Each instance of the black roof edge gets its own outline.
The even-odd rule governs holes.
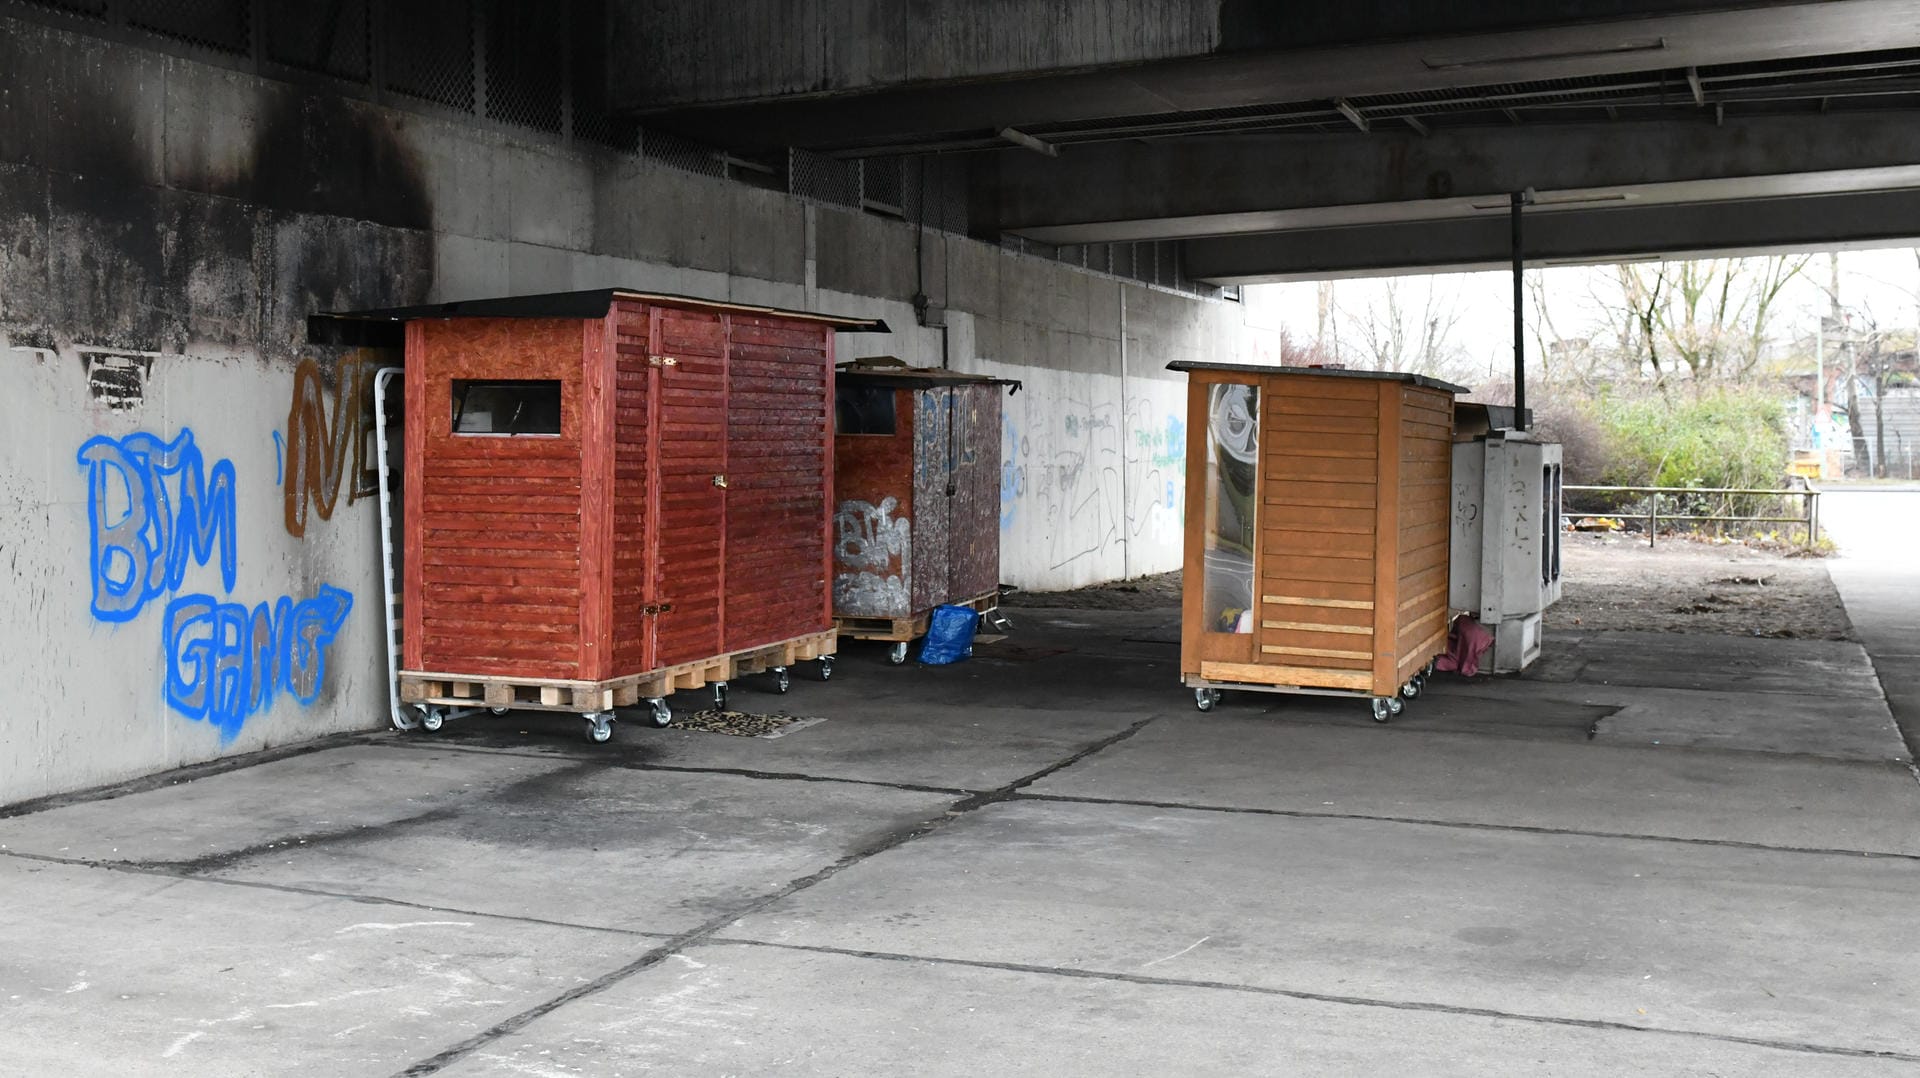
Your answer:
[[[1369,380],[1394,381],[1461,394],[1471,392],[1470,388],[1427,376],[1411,373],[1328,368],[1179,360],[1168,363],[1166,369],[1183,372],[1201,370],[1235,372],[1266,375],[1293,375],[1342,377]]]

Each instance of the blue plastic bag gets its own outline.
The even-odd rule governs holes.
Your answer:
[[[979,613],[971,608],[952,605],[940,605],[932,611],[928,630],[924,638],[918,659],[920,663],[931,665],[945,665],[971,657],[973,641],[980,618]]]

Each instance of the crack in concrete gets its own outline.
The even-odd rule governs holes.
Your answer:
[[[103,801],[178,785],[229,772],[323,751],[359,744],[377,744],[384,739],[384,731],[366,732],[362,731],[323,736],[293,744],[201,762],[122,782],[19,802],[0,808],[0,820],[24,816],[72,805]]]
[[[1706,1040],[1808,1054],[1920,1062],[1920,1055],[1901,1051],[1745,1036],[1690,1029],[1667,1029],[1606,1020],[1517,1012],[1416,1000],[1395,1000],[1217,981],[1008,962],[905,954],[818,945],[793,944],[714,936],[702,942],[713,945],[755,947],[913,964],[941,965],[1162,987],[1180,987],[1235,992],[1333,1004],[1513,1021],[1614,1032],[1626,1032]]]
[[[304,896],[333,898],[371,906],[392,907],[431,913],[478,917],[498,921],[621,935],[650,939],[667,939],[669,934],[619,927],[595,925],[429,904],[391,897],[286,884],[213,876],[190,875],[169,869],[164,862],[148,864],[63,857],[0,849],[0,857],[62,866],[86,868],[185,882],[252,889]]]
[[[1741,840],[1697,838],[1509,824],[1502,824],[1351,813],[1331,813],[1300,810],[1195,804],[1168,801],[1038,793],[1018,793],[1008,800],[1097,805],[1112,805],[1229,814],[1259,815],[1303,819],[1349,820],[1469,830],[1683,844],[1797,854],[1920,862],[1920,854],[1853,849],[1783,846]]]
[[[992,804],[1012,799],[1028,786],[1134,736],[1158,716],[1137,721],[1121,731],[1098,740],[1048,766],[995,789],[974,794],[956,802],[936,815],[893,831],[809,875],[801,877],[673,937],[622,966],[508,1018],[400,1071],[399,1078],[414,1078],[434,1074],[488,1044],[517,1031],[540,1018],[582,998],[596,994],[661,963],[688,946],[705,941],[720,930],[775,903],[830,880],[847,869],[938,830],[954,820]]]

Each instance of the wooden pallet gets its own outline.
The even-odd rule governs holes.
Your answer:
[[[924,635],[930,622],[931,609],[909,617],[835,617],[835,623],[840,636],[854,639],[886,641],[910,641]],[[970,599],[955,601],[948,605],[964,606],[983,613],[999,606],[1000,592],[996,590]]]
[[[620,707],[637,706],[642,700],[663,698],[675,691],[699,689],[716,682],[833,655],[837,649],[837,630],[831,629],[772,644],[606,681],[588,681],[471,675],[401,670],[400,699],[405,704],[557,711],[585,714]]]

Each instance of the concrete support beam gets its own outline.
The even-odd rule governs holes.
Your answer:
[[[1006,152],[976,161],[975,226],[1056,244],[1151,240],[1477,214],[1480,205],[1503,201],[1511,191],[1535,188],[1546,202],[1600,198],[1639,203],[1720,200],[1920,185],[1920,118],[1909,112],[1757,117],[1716,126],[1708,121],[1437,129],[1424,138],[1410,130],[1259,136],[1153,143],[1128,142],[1065,148],[1057,160]]]
[[[1908,190],[1785,199],[1530,213],[1524,230],[1528,265],[1583,263],[1647,257],[1678,257],[1892,243],[1920,237],[1920,191]],[[1510,246],[1505,208],[1482,217],[1331,228],[1192,240],[1183,244],[1183,265],[1192,277],[1227,284],[1413,272],[1442,272],[1496,269],[1506,266]]]
[[[1274,4],[1245,0],[1117,0],[1101,4],[1062,4],[1049,0],[1009,0],[991,5],[908,5],[879,0],[740,0],[716,18],[713,5],[692,0],[622,0],[611,10],[612,107],[743,149],[783,146],[834,149],[903,147],[935,138],[1102,118],[1168,114],[1288,101],[1307,101],[1883,49],[1920,45],[1920,0],[1508,0],[1468,5]]]

